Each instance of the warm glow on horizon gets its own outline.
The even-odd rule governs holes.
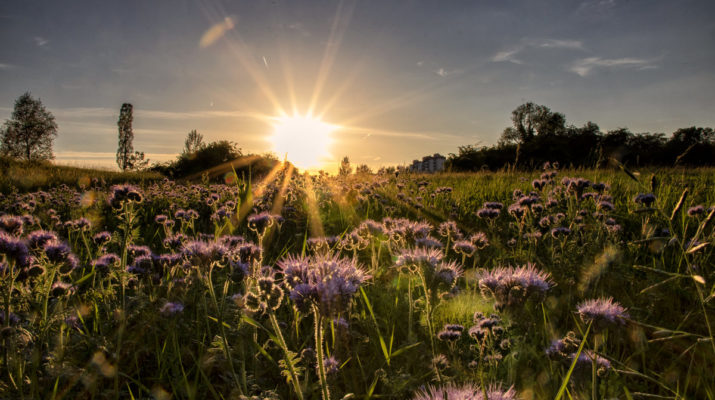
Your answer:
[[[273,134],[269,139],[276,154],[281,158],[285,157],[298,168],[305,169],[319,168],[330,156],[329,149],[332,139],[330,134],[339,127],[324,122],[312,116],[294,115],[290,116],[284,116],[276,118],[276,122],[273,127]]]

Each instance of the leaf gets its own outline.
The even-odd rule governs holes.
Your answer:
[[[688,194],[688,190],[689,189],[685,188],[681,195],[680,199],[676,205],[673,210],[670,218],[671,222],[673,222],[681,209]]]
[[[708,245],[709,243],[710,242],[705,242],[692,247],[685,253],[687,254],[691,254],[696,252],[702,249]]]
[[[585,333],[582,339],[578,350],[573,357],[573,360],[569,369],[567,373],[555,398],[557,400],[561,399],[567,387],[569,381],[577,362],[579,357],[581,354],[590,330],[592,324],[589,324]]]
[[[705,280],[702,276],[698,275],[692,275],[692,278],[694,281],[703,285],[705,285]]]

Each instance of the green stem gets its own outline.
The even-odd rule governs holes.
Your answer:
[[[327,382],[324,363],[323,346],[323,336],[322,317],[317,307],[314,304],[313,308],[315,328],[315,340],[316,354],[318,369],[318,373],[320,382],[322,399],[325,400],[330,400],[330,395]]]
[[[294,367],[291,355],[288,349],[277,320],[274,313],[272,312],[269,314],[269,318],[276,336],[278,339],[279,345],[283,351],[285,356],[285,363],[289,371],[291,378],[291,382],[293,386],[294,391],[300,400],[303,400],[303,396],[302,389],[300,384],[298,375]]]

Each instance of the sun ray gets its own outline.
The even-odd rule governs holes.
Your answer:
[[[355,5],[355,1],[345,7],[345,0],[341,0],[336,11],[331,28],[330,35],[327,42],[325,52],[321,63],[312,97],[308,109],[308,114],[313,114],[323,90],[326,81],[330,73],[345,32],[350,22]]]
[[[310,237],[320,237],[324,236],[324,230],[317,203],[317,198],[311,177],[306,173],[304,174],[305,188],[305,196],[308,212],[308,218],[310,233]]]

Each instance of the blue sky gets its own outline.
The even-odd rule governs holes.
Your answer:
[[[280,0],[222,1],[55,1],[21,0],[0,3],[0,119],[9,118],[15,99],[27,90],[40,99],[56,117],[60,132],[54,146],[58,161],[113,166],[117,142],[117,120],[122,102],[134,104],[135,149],[147,152],[153,161],[171,159],[181,150],[186,133],[195,128],[209,140],[232,139],[247,152],[269,152],[270,118],[282,111],[321,114],[325,121],[346,127],[335,132],[331,152],[335,163],[345,154],[354,162],[374,166],[407,163],[426,154],[455,152],[460,144],[494,144],[504,128],[510,124],[510,112],[523,102],[533,101],[565,114],[568,122],[577,125],[593,120],[604,130],[627,127],[636,132],[672,132],[679,127],[715,125],[715,1],[634,1],[616,0],[578,1],[284,1]]]

